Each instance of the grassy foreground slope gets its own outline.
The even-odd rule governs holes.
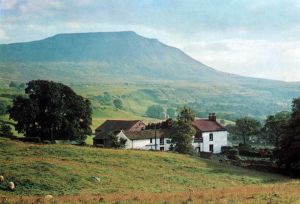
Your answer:
[[[0,173],[6,177],[4,184],[0,184],[0,197],[5,198],[9,202],[34,202],[40,200],[44,195],[53,194],[55,202],[85,202],[92,203],[101,200],[105,202],[123,202],[127,203],[142,202],[156,203],[171,202],[182,202],[187,200],[212,202],[217,199],[226,202],[236,201],[241,202],[248,198],[252,201],[265,201],[272,199],[279,201],[287,200],[294,201],[300,198],[300,182],[285,177],[243,169],[183,155],[171,153],[128,150],[99,149],[86,147],[55,145],[37,145],[21,143],[5,139],[0,139]],[[16,185],[16,190],[12,192],[6,190],[6,184],[10,181],[14,181]],[[95,177],[99,177],[100,181],[96,181]]]

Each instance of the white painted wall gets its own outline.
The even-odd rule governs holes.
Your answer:
[[[155,140],[153,137],[152,142],[150,139],[138,140],[129,141],[131,142],[131,146],[129,146],[133,149],[137,149],[150,150],[155,150]],[[167,140],[172,140],[168,138],[164,138],[164,142],[161,146],[160,141],[160,140],[158,137],[156,140],[157,150],[161,150],[160,149],[162,146],[164,149],[164,151],[168,151],[170,146],[170,144],[167,144]]]
[[[127,140],[125,144],[125,149],[131,149],[131,143],[130,139],[128,139],[124,133],[122,132],[124,131],[120,131],[120,133],[116,135],[119,139],[122,138]]]
[[[131,140],[127,138],[125,134],[121,131],[117,136],[119,138],[123,138],[127,140],[127,141],[125,145],[125,149],[135,149],[152,150],[150,149],[155,150],[155,140],[153,137],[152,142],[150,139],[136,140]],[[164,138],[164,144],[162,145],[160,145],[160,138],[157,138],[156,141],[157,146],[157,150],[161,150],[160,149],[162,146],[164,149],[164,151],[168,151],[170,147],[170,142],[168,145],[168,139],[171,143],[171,139],[169,138]]]
[[[221,148],[222,146],[226,146],[228,145],[227,142],[228,132],[226,131],[220,131],[216,132],[208,132],[202,133],[203,141],[203,143],[192,143],[194,148],[195,149],[200,146],[200,151],[205,152],[211,152],[209,151],[209,147],[212,143],[214,149],[213,153],[219,153],[221,152]],[[213,141],[210,141],[209,138],[210,133],[214,134],[213,135]]]
[[[220,131],[218,132],[206,132],[202,134],[203,139],[203,143],[195,143],[193,142],[192,144],[195,150],[199,147],[200,147],[200,151],[205,152],[210,152],[209,150],[209,146],[211,143],[214,147],[213,153],[219,153],[221,152],[221,148],[222,146],[226,146],[228,145],[227,141],[228,133],[227,131]],[[136,140],[131,140],[127,138],[125,134],[121,131],[117,136],[121,138],[123,138],[127,140],[125,147],[127,149],[134,149],[151,150],[151,149],[155,150],[155,140],[154,137],[150,143],[150,139]],[[157,150],[160,150],[160,147],[164,147],[164,151],[168,151],[171,145],[167,143],[167,140],[172,140],[169,138],[164,138],[164,144],[160,145],[160,139],[158,138],[156,139],[157,145]],[[210,133],[213,133],[213,141],[210,141],[209,138]]]

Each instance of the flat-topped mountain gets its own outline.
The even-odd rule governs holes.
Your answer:
[[[109,32],[87,33],[59,34],[42,40],[30,42],[7,44],[0,45],[0,64],[6,63],[9,64],[13,63],[30,64],[46,64],[49,66],[43,67],[44,71],[51,66],[49,72],[53,72],[53,63],[61,63],[60,69],[68,72],[72,70],[69,63],[76,63],[73,69],[75,72],[77,65],[82,68],[86,77],[92,77],[98,74],[119,74],[126,77],[138,76],[163,79],[175,79],[212,80],[227,77],[228,75],[215,70],[193,59],[177,48],[171,47],[164,44],[155,39],[145,38],[133,32]],[[32,69],[37,69],[37,67],[32,67]],[[80,79],[80,72],[78,74]],[[234,77],[234,75],[229,76]]]

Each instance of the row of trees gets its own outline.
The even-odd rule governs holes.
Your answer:
[[[120,98],[115,96],[111,96],[108,92],[104,92],[103,94],[93,97],[96,100],[102,105],[111,106],[113,105],[116,109],[123,109],[123,102]]]
[[[255,135],[262,139],[268,140],[269,144],[274,146],[274,157],[278,159],[279,163],[289,169],[295,169],[300,170],[300,98],[298,98],[293,100],[292,108],[292,112],[280,112],[273,115],[268,116],[263,126],[261,123],[253,118],[247,117],[241,118],[237,120],[235,126],[228,126],[229,132],[234,135],[241,136],[245,145],[249,138],[249,137]]]
[[[285,131],[285,127],[286,127],[290,119],[290,113],[288,112],[280,112],[273,115],[268,116],[263,126],[257,119],[250,117],[245,117],[237,119],[235,125],[230,125],[226,126],[231,135],[236,136],[242,139],[242,143],[246,145],[249,140],[250,136],[255,136],[262,140],[266,141],[271,145],[276,146],[274,147],[279,147],[280,143],[280,141]]]

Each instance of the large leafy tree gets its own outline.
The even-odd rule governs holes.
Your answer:
[[[177,120],[174,125],[175,132],[172,136],[172,140],[173,150],[182,153],[186,154],[187,153],[192,153],[193,150],[192,145],[193,136],[195,135],[195,129],[192,124],[194,120],[195,116],[192,110],[189,108],[184,107],[180,112],[178,116],[177,115]]]
[[[40,80],[35,80],[27,83],[25,91],[26,96],[19,96],[14,99],[12,107],[8,110],[11,119],[16,121],[15,129],[19,132],[25,133],[25,136],[35,137],[39,137],[43,140],[51,140],[52,142],[56,139],[73,140],[84,140],[88,134],[91,134],[91,130],[90,126],[92,120],[91,116],[92,110],[90,101],[78,95],[69,87],[63,84],[50,81]]]
[[[253,118],[249,117],[242,117],[244,118],[237,119],[236,122],[235,130],[235,134],[243,138],[243,143],[246,144],[247,139],[248,141],[249,136],[257,135],[260,131],[261,130],[261,126],[260,122]]]
[[[266,139],[277,148],[279,148],[280,142],[282,138],[285,133],[285,130],[289,122],[290,116],[290,114],[291,113],[283,111],[285,112],[281,112],[274,114],[276,115],[271,115],[267,117],[265,124],[262,130],[262,132]]]
[[[281,140],[279,157],[280,161],[280,163],[286,166],[286,168],[291,169],[295,169],[300,170],[300,98],[298,98],[293,100],[292,111],[291,118],[290,118],[288,126],[283,130],[285,131],[283,139]]]

